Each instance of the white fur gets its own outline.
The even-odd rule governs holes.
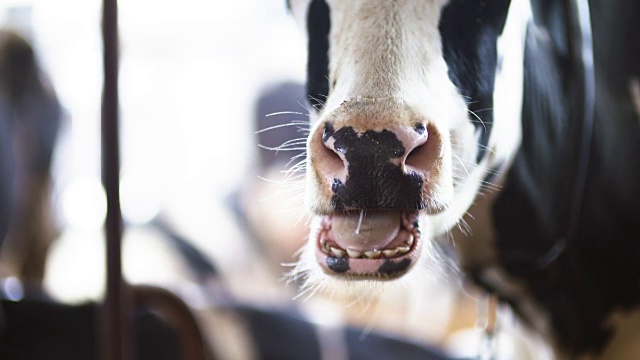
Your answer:
[[[532,12],[529,0],[512,0],[503,33],[498,40],[498,58],[502,65],[497,71],[495,80],[494,95],[494,125],[489,143],[492,153],[489,166],[494,167],[499,164],[510,164],[520,145],[522,137],[521,118],[524,84],[524,52],[527,27],[532,21]]]

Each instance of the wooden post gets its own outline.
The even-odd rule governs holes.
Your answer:
[[[100,316],[101,320],[98,335],[99,352],[98,358],[106,360],[133,360],[132,344],[133,326],[130,295],[122,276],[122,262],[121,245],[123,226],[120,203],[119,190],[120,165],[119,156],[119,131],[118,118],[119,112],[118,89],[118,67],[119,63],[118,44],[118,11],[117,0],[103,0],[103,18],[102,22],[104,81],[102,100],[101,138],[102,150],[102,181],[107,195],[107,212],[105,228],[106,232],[107,274],[106,295]]]

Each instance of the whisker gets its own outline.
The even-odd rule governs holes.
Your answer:
[[[476,113],[487,111],[493,110],[493,108],[491,107],[489,108],[487,108],[475,110],[475,114]]]
[[[269,131],[281,128],[292,126],[309,125],[307,121],[293,121],[288,123],[275,125],[257,131],[254,133],[259,134],[268,131]]]
[[[359,234],[360,232],[361,225],[363,220],[363,215],[364,217],[365,210],[361,209],[363,210],[360,210],[360,215],[356,230],[355,229],[355,234]]]
[[[285,174],[283,181],[285,183],[293,181],[297,181],[305,179],[306,173],[302,170],[306,170],[306,163],[304,164],[296,164],[295,167],[284,172]]]
[[[452,152],[452,153],[458,160],[469,177],[470,175],[471,177],[470,173],[460,158],[456,154]]]
[[[318,106],[323,106],[325,105],[325,101],[319,99],[313,96],[309,96],[309,99],[312,100],[316,101],[318,104]],[[314,107],[315,109],[315,106]]]
[[[470,113],[475,117],[476,117],[483,127],[486,134],[488,132],[485,122],[473,111],[469,109],[467,109],[469,113]]]
[[[306,158],[307,155],[305,150],[305,152],[292,156],[291,158],[285,165],[286,168],[290,168],[289,167],[293,161],[297,159],[302,157]]]
[[[476,142],[472,144],[474,145],[473,146],[484,149],[488,152],[492,154],[497,155],[496,154],[495,150],[491,148],[487,145],[481,144],[477,142]],[[467,142],[464,143],[456,141],[455,139],[451,139],[451,144],[456,147],[462,147],[467,146],[470,144]]]
[[[282,173],[295,173],[306,168],[307,163],[307,159],[303,158],[293,165],[287,168],[280,171]]]
[[[286,114],[304,115],[309,115],[304,113],[292,111],[279,111],[281,112],[276,112],[270,113],[265,115],[265,117],[269,117],[274,116]]]
[[[305,173],[301,172],[296,172],[298,173],[286,173],[285,176],[281,182],[282,186],[300,186],[302,189],[304,185]]]
[[[314,108],[313,109],[308,106],[308,102],[303,104],[303,103],[298,102],[298,106],[299,105],[307,111],[307,115],[311,118],[314,116],[314,112],[318,110]],[[320,100],[317,99],[315,100],[320,102]]]
[[[268,150],[279,152],[277,151],[295,151],[306,150],[306,147],[287,148],[275,147],[271,147],[260,144],[258,144],[258,147]],[[296,144],[294,145],[298,145],[300,144]]]
[[[305,138],[296,138],[285,141],[279,146],[281,147],[286,147],[292,145],[296,145],[305,144],[307,143],[307,139]]]

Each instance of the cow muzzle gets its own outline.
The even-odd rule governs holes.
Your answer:
[[[351,277],[390,279],[403,275],[412,266],[419,255],[422,244],[419,218],[421,213],[436,214],[447,208],[440,190],[442,186],[443,143],[441,134],[434,125],[416,116],[410,116],[405,112],[392,121],[368,118],[360,113],[346,117],[340,116],[329,117],[317,125],[309,140],[309,159],[311,174],[317,186],[315,209],[321,218],[316,238],[316,258],[325,271],[332,275],[345,275]]]

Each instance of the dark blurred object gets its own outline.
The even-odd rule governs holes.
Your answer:
[[[214,360],[216,359],[205,339],[203,333],[193,312],[181,298],[170,291],[156,286],[140,285],[135,285],[130,287],[136,308],[141,309],[148,309],[159,315],[171,328],[175,330],[182,360]],[[162,330],[161,324],[156,324],[145,329],[147,333],[138,331],[135,338],[138,345],[145,345],[148,337]],[[159,355],[155,355],[149,359],[157,359]],[[141,358],[140,353],[137,358]],[[154,346],[153,351],[157,350]],[[152,340],[151,344],[155,344]]]
[[[219,276],[219,272],[212,260],[195,247],[191,241],[181,234],[162,216],[158,216],[149,223],[150,226],[158,230],[169,239],[171,244],[187,262],[201,284],[206,283],[208,279],[213,279]]]
[[[40,284],[43,276],[47,251],[56,234],[49,203],[51,187],[50,167],[53,150],[61,120],[62,111],[53,89],[39,68],[33,49],[23,37],[12,31],[0,30],[0,274],[16,276],[29,283]]]
[[[257,99],[253,119],[257,137],[256,141],[260,147],[256,175],[241,185],[239,189],[228,198],[227,203],[235,215],[241,229],[265,257],[267,263],[279,277],[282,271],[281,263],[291,263],[294,259],[294,254],[302,245],[308,231],[307,225],[299,216],[304,210],[301,206],[304,202],[300,179],[304,174],[304,168],[296,167],[293,173],[287,175],[287,170],[304,159],[305,145],[310,124],[305,97],[307,91],[302,83],[285,82],[264,87]]]
[[[69,305],[56,303],[40,295],[23,296],[22,285],[14,278],[0,279],[0,359],[18,360],[45,359],[99,359],[103,355],[97,345],[104,334],[98,329],[99,305],[90,303],[79,305]],[[135,332],[135,342],[131,350],[137,353],[136,359],[154,359],[211,360],[215,359],[201,332],[193,312],[180,297],[165,289],[153,286],[141,285],[133,285],[128,288],[133,297],[132,326]]]
[[[450,358],[431,348],[375,331],[368,333],[364,329],[352,327],[320,326],[306,320],[298,313],[291,309],[262,309],[254,307],[238,308],[249,327],[258,353],[261,359],[286,360],[304,359],[309,360],[333,359],[338,360],[392,360],[396,359],[409,360],[446,360]]]
[[[94,303],[75,306],[57,304],[45,301],[29,300],[18,302],[3,300],[0,304],[0,359],[13,360],[86,360],[97,359],[96,346],[97,307]],[[147,311],[137,311],[135,315],[135,324],[137,359],[144,360],[174,360],[181,359],[178,339],[174,331],[157,316]]]

